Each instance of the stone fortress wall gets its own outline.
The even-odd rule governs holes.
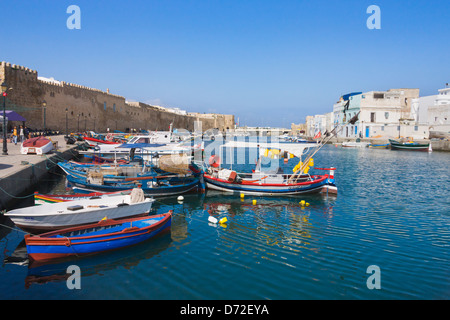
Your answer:
[[[128,128],[166,131],[173,121],[173,127],[194,131],[194,121],[201,121],[203,131],[217,127],[220,131],[234,128],[234,115],[192,113],[185,115],[167,111],[163,108],[139,102],[127,102],[125,97],[96,89],[76,84],[60,81],[38,79],[38,71],[1,61],[0,68],[0,82],[5,81],[9,88],[6,106],[6,110],[14,110],[26,119],[26,125],[31,128],[44,128],[44,117],[46,128],[66,132],[66,119],[69,132],[91,130],[102,132],[118,130],[125,132]],[[44,111],[43,101],[47,103]]]

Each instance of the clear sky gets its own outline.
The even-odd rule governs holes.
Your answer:
[[[124,96],[128,100],[157,104],[168,107],[176,107],[192,112],[209,112],[235,114],[241,125],[290,127],[290,123],[304,123],[306,115],[323,114],[332,111],[332,107],[342,94],[358,91],[386,90],[392,88],[419,88],[421,96],[434,94],[450,80],[450,0],[409,1],[395,0],[335,0],[331,1],[245,0],[188,0],[140,1],[22,0],[18,1],[0,1],[0,60],[38,70],[39,75],[88,86]],[[81,7],[81,30],[69,30],[65,24],[70,15],[66,13],[67,7],[72,4]],[[381,29],[369,30],[365,23],[371,15],[365,12],[370,5],[377,5],[381,10]]]

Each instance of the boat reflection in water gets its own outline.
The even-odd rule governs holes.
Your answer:
[[[315,195],[300,197],[248,197],[241,198],[217,192],[208,191],[204,204],[204,210],[209,214],[219,219],[223,216],[228,216],[228,222],[226,226],[227,232],[220,232],[220,237],[224,247],[230,250],[245,250],[263,258],[270,258],[271,256],[283,254],[283,251],[294,253],[306,249],[315,251],[319,250],[314,241],[311,231],[314,227],[310,221],[310,214],[320,214],[328,219],[333,217],[333,207],[336,196],[327,196],[319,197]]]
[[[119,250],[93,256],[86,257],[78,259],[63,259],[53,262],[29,262],[25,245],[25,241],[22,241],[11,256],[6,258],[4,263],[11,263],[21,265],[28,265],[28,272],[25,278],[25,286],[27,289],[33,284],[40,284],[52,282],[66,281],[71,275],[71,273],[67,273],[68,267],[72,265],[77,265],[82,271],[83,278],[104,273],[110,270],[121,268],[129,269],[138,266],[142,261],[147,260],[167,249],[170,245],[172,241],[170,231],[167,232],[155,238],[149,242],[145,242],[123,250]]]
[[[218,260],[235,264],[245,263],[234,259],[236,251],[250,255],[256,261],[267,259],[280,263],[289,264],[289,258],[297,258],[301,251],[318,251],[319,247],[316,243],[315,227],[311,222],[311,215],[320,216],[327,220],[333,217],[333,207],[337,197],[312,195],[301,197],[241,197],[216,191],[208,190],[206,194],[190,194],[184,196],[184,201],[179,201],[175,196],[156,201],[152,208],[151,215],[173,210],[172,226],[169,232],[154,239],[123,250],[119,250],[88,257],[65,260],[53,263],[29,263],[24,240],[4,262],[29,266],[25,282],[26,289],[35,283],[57,282],[66,281],[71,274],[66,272],[68,267],[75,264],[81,268],[83,278],[107,273],[108,271],[119,272],[121,268],[138,270],[157,262],[153,258],[162,254],[172,254],[171,248],[178,249],[188,243],[197,241],[196,246],[201,246],[203,241],[214,243],[218,250]],[[208,222],[210,216],[219,218],[226,217],[228,223],[215,225]],[[201,238],[197,239],[192,230],[201,228]],[[300,204],[303,199],[304,205]]]

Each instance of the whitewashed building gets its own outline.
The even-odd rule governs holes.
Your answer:
[[[414,99],[412,104],[411,113],[415,121],[416,126],[425,127],[430,133],[437,132],[443,132],[447,133],[450,132],[450,88],[448,87],[438,90],[438,94],[434,95],[426,96]]]
[[[385,91],[373,91],[361,93],[352,93],[342,96],[338,102],[333,107],[334,119],[335,125],[340,125],[341,127],[337,137],[350,138],[391,138],[406,137],[423,138],[426,132],[414,124],[414,120],[411,116],[411,106],[414,99],[418,98],[419,94],[419,89],[392,89]],[[352,125],[347,122],[358,113],[359,111],[358,121]]]

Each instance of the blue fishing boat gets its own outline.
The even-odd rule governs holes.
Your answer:
[[[25,240],[28,257],[33,261],[41,261],[71,257],[79,257],[119,249],[137,244],[147,240],[165,231],[170,228],[171,224],[172,210],[165,214],[120,220],[102,220],[96,223],[73,228],[69,228],[33,236],[29,234],[25,235]]]
[[[97,175],[101,174],[104,180],[111,181],[117,181],[132,177],[153,176],[158,174],[153,169],[153,167],[149,166],[133,164],[107,164],[103,165],[93,164],[83,164],[71,162],[58,162],[58,166],[68,175],[78,178],[85,178],[93,175]]]
[[[200,176],[188,175],[190,176],[178,175],[157,176],[145,177],[137,177],[129,178],[119,182],[112,182],[108,183],[100,179],[94,182],[90,181],[86,178],[79,178],[68,175],[67,178],[68,183],[75,188],[80,188],[91,193],[97,191],[104,192],[125,191],[136,187],[140,183],[146,196],[158,197],[165,196],[170,196],[183,194],[193,190],[199,186],[200,180]]]

